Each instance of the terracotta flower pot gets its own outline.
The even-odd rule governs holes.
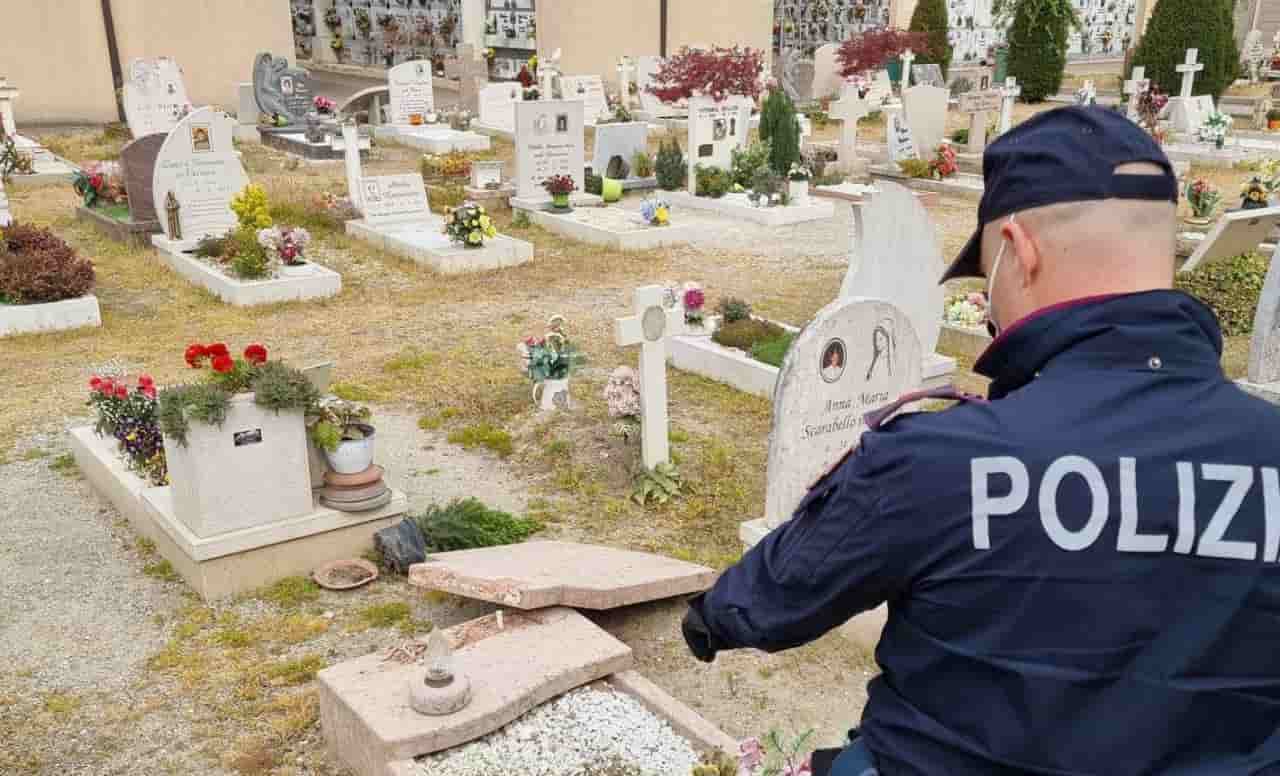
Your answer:
[[[424,122],[424,118],[422,114],[415,113],[409,115],[409,123],[414,126],[422,125]]]

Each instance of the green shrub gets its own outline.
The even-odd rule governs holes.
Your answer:
[[[750,352],[753,359],[776,367],[780,367],[795,337],[793,334],[784,330],[782,334],[776,337],[758,341],[752,346]]]
[[[898,165],[901,171],[910,178],[932,178],[932,169],[927,161],[919,159],[905,159],[899,161]]]
[[[715,342],[725,347],[734,348],[749,353],[756,344],[765,341],[778,339],[787,333],[784,329],[772,323],[753,318],[748,318],[722,324],[712,337]]]
[[[190,420],[194,419],[207,424],[219,426],[224,422],[230,407],[230,394],[217,385],[199,383],[168,388],[159,393],[157,417],[162,433],[185,447]]]
[[[769,164],[770,145],[766,142],[755,142],[743,149],[736,148],[731,151],[731,173],[733,183],[746,188],[750,187],[757,172]]]
[[[1167,94],[1178,94],[1183,77],[1174,68],[1184,62],[1186,49],[1199,48],[1199,60],[1206,68],[1197,74],[1195,85],[1197,94],[1211,94],[1216,101],[1236,77],[1240,55],[1235,42],[1232,0],[1160,0],[1156,5],[1143,37],[1132,58],[1133,65],[1145,66],[1147,76]]]
[[[701,197],[720,198],[729,191],[733,183],[730,173],[718,167],[699,165],[695,167],[696,183],[696,195]]]
[[[793,163],[800,161],[800,129],[794,104],[782,88],[772,89],[762,106],[759,133],[761,140],[769,144],[769,165],[776,175],[787,175]]]
[[[749,303],[739,298],[733,297],[728,297],[721,300],[717,309],[723,319],[723,323],[733,323],[751,318],[752,309]]]
[[[1242,336],[1251,334],[1256,310],[1270,261],[1256,253],[1247,254],[1202,265],[1192,272],[1176,275],[1175,287],[1200,299],[1215,312],[1226,336]]]
[[[914,11],[908,28],[909,32],[925,33],[929,43],[916,59],[916,64],[939,64],[945,80],[951,61],[953,50],[948,39],[948,15],[944,0],[919,0]]]
[[[233,273],[238,277],[244,279],[254,279],[266,277],[269,273],[269,260],[265,248],[258,243],[256,232],[253,228],[242,226],[231,235],[234,253],[230,259],[230,266]]]
[[[585,193],[601,196],[603,188],[603,176],[592,174],[587,174],[584,178],[583,188]]]
[[[632,174],[638,178],[647,178],[653,176],[654,172],[654,161],[651,155],[645,150],[637,150],[633,155],[631,160]]]
[[[953,132],[950,137],[953,143],[960,145],[967,145],[969,138],[969,131],[966,127]]]
[[[73,248],[48,229],[15,223],[3,230],[3,237],[0,241],[0,300],[18,304],[34,304],[52,302],[84,296],[93,287],[95,275],[92,263],[80,257]]]
[[[1008,75],[1015,76],[1022,87],[1022,99],[1028,102],[1039,102],[1058,93],[1065,68],[1068,35],[1072,27],[1079,26],[1079,20],[1071,0],[1009,0],[1015,9],[1007,37],[1009,50],[1008,61]]]
[[[542,524],[531,518],[517,518],[509,513],[488,508],[474,497],[453,501],[444,506],[432,505],[423,512],[411,518],[423,536],[428,553],[443,552],[518,543],[542,529]]]
[[[655,166],[655,172],[659,188],[669,191],[678,190],[686,185],[687,170],[684,155],[680,148],[678,140],[672,135],[661,142]]]

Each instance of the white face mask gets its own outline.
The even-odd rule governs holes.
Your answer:
[[[993,338],[999,336],[1002,327],[997,323],[994,313],[994,286],[998,269],[1010,241],[1002,235],[1001,238],[1002,242],[987,279],[988,319],[988,330]],[[1013,224],[1016,214],[1009,215],[1008,223]]]

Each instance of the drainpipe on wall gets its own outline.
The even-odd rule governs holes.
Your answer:
[[[668,27],[668,0],[659,0],[660,8],[660,19],[659,24],[660,42],[660,50],[659,55],[664,59],[667,55]]]
[[[123,75],[111,7],[111,0],[101,0],[101,5],[113,85],[113,97],[117,108],[118,120],[122,122],[126,121],[121,91],[123,84]]]

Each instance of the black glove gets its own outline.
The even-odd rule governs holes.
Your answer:
[[[713,639],[703,619],[698,607],[700,596],[689,601],[689,608],[684,617],[682,624],[682,634],[689,649],[695,658],[702,662],[709,663],[713,662],[717,651],[713,644]]]

